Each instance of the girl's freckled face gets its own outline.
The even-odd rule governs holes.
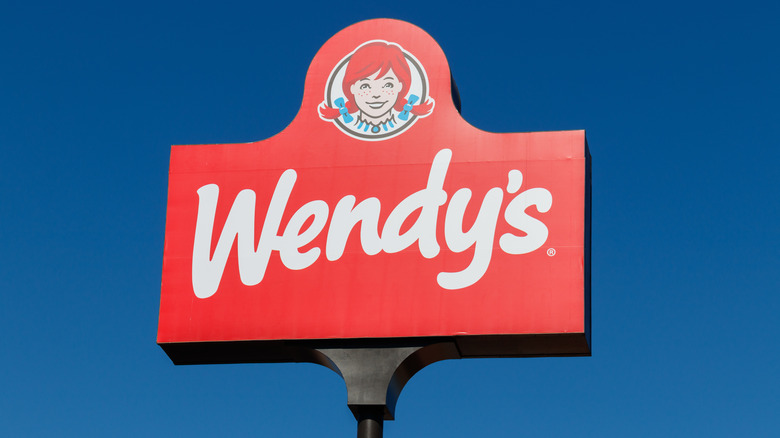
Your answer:
[[[396,103],[403,86],[391,69],[379,78],[379,71],[363,79],[359,80],[350,87],[350,90],[354,96],[355,103],[362,113],[367,116],[373,118],[378,118],[383,116],[389,112]]]

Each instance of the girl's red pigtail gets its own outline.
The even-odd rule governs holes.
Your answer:
[[[317,108],[322,118],[329,120],[333,120],[339,118],[342,114],[340,107],[332,107],[328,106],[323,102],[321,106]],[[347,101],[345,106],[347,110],[347,114],[356,112],[358,109],[356,105],[351,101]]]
[[[338,118],[340,115],[339,109],[330,107],[323,103],[318,109],[319,113],[321,117],[328,120],[332,120]]]
[[[430,113],[433,108],[434,104],[432,100],[428,99],[425,103],[419,104],[412,107],[411,113],[420,116],[424,116]]]
[[[414,105],[419,98],[415,95],[410,95],[410,99],[399,99],[395,105],[394,109],[399,112],[399,119],[404,120],[408,119],[409,114],[413,114],[419,116],[427,116],[432,110],[435,102],[429,97],[425,103]]]

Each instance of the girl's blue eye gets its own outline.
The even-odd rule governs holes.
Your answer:
[[[360,87],[361,90],[364,90],[370,88],[370,86],[369,85],[364,83]]]
[[[394,84],[389,82],[384,85],[385,88],[393,88],[394,86]]]

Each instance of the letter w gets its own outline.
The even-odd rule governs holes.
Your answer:
[[[205,185],[198,190],[199,202],[192,258],[192,283],[194,294],[199,298],[208,298],[217,291],[234,241],[237,241],[238,265],[241,282],[249,287],[262,282],[271,253],[279,238],[278,231],[283,213],[296,179],[296,172],[289,168],[280,177],[269,206],[257,248],[254,247],[254,231],[256,196],[255,192],[249,189],[242,190],[236,197],[217,242],[213,257],[211,257],[211,246],[219,188],[216,184]]]

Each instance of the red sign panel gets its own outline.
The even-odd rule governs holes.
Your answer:
[[[181,343],[440,337],[487,340],[499,337],[566,336],[568,346],[537,350],[544,354],[589,354],[589,160],[584,131],[495,134],[476,129],[463,120],[453,101],[450,71],[442,50],[428,34],[407,23],[391,20],[374,20],[355,24],[332,37],[317,54],[308,71],[301,110],[283,133],[255,143],[185,146],[172,148],[158,340],[163,346]],[[474,349],[476,355],[522,355],[528,352],[486,347]]]

